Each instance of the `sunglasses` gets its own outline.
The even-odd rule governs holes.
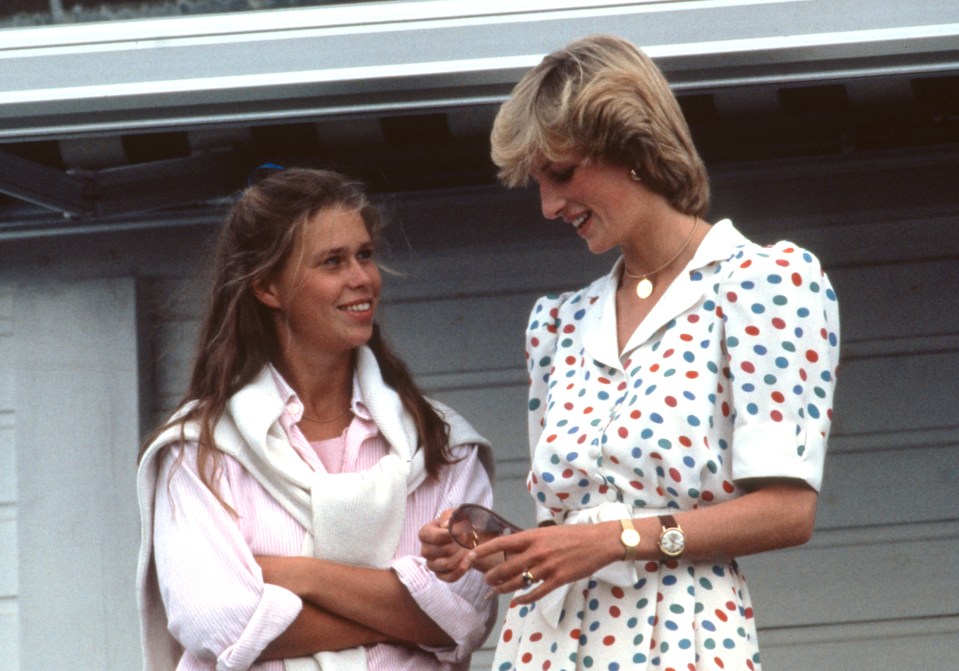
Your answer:
[[[449,520],[448,530],[452,540],[464,548],[471,549],[484,542],[500,536],[522,531],[523,529],[490,510],[477,504],[463,504],[454,510]]]

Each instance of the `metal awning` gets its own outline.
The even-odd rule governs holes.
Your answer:
[[[348,142],[365,132],[357,120],[394,115],[457,112],[474,131],[487,132],[492,108],[504,99],[518,78],[548,52],[579,36],[600,32],[622,34],[641,46],[662,65],[677,93],[732,92],[723,104],[731,111],[775,102],[776,97],[755,94],[765,87],[806,86],[836,81],[857,83],[867,95],[895,95],[894,80],[959,74],[959,3],[936,0],[671,0],[628,2],[618,0],[405,0],[297,9],[90,24],[63,25],[0,31],[0,146],[42,141],[73,142],[163,131],[190,132],[192,140],[206,132],[280,123],[314,123],[329,142]],[[24,170],[21,156],[0,157],[0,191],[76,215],[100,216],[123,209],[84,210],[102,175],[95,173],[43,179],[44,166]],[[70,202],[41,202],[54,189]],[[110,184],[129,183],[114,171]]]
[[[502,100],[516,80],[546,53],[581,35],[611,31],[631,38],[656,58],[679,90],[698,90],[758,83],[805,82],[840,77],[955,71],[959,66],[959,3],[941,1],[821,0],[579,1],[531,0],[428,0],[370,3],[289,10],[20,29],[0,32],[0,140],[28,139],[136,130],[320,117],[490,103]]]

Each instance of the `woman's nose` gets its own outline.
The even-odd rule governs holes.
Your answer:
[[[542,213],[545,218],[550,220],[558,218],[561,214],[564,204],[564,200],[556,189],[547,183],[540,183],[539,188]]]
[[[354,286],[364,286],[372,283],[372,273],[373,271],[372,264],[364,263],[356,259],[353,259],[350,266],[349,277],[350,284]]]

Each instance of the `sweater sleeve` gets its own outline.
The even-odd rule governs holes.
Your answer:
[[[156,488],[154,519],[154,551],[159,587],[171,634],[194,658],[215,665],[218,670],[229,671],[249,669],[268,644],[290,625],[302,609],[302,602],[295,594],[281,587],[265,584],[250,548],[233,516],[214,496],[197,474],[194,446],[188,446],[182,459],[177,460],[178,448],[169,449],[163,457]],[[233,505],[227,472],[241,468],[230,459],[217,481],[218,491],[229,505]]]
[[[427,568],[425,560],[418,553],[399,556],[392,562],[392,568],[424,613],[443,628],[456,644],[453,648],[424,647],[441,661],[456,665],[465,661],[485,641],[493,626],[496,613],[496,600],[486,598],[489,591],[479,571],[471,570],[456,583],[450,584],[440,580]],[[492,506],[492,486],[486,470],[478,457],[478,449],[472,446],[457,448],[454,454],[459,460],[443,470],[443,490],[434,509],[409,511],[423,518],[417,521],[424,524],[444,510],[466,502],[477,503],[488,507]]]

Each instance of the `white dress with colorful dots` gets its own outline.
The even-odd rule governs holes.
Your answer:
[[[749,242],[725,219],[711,229],[691,261],[639,326],[620,357],[616,340],[615,293],[622,264],[583,290],[538,300],[528,326],[529,408],[532,466],[528,482],[540,519],[569,524],[686,511],[735,498],[743,493],[739,483],[748,478],[783,477],[803,480],[818,491],[821,482],[838,358],[839,325],[837,299],[815,256],[786,241],[767,248]],[[756,631],[746,582],[736,564],[684,561],[617,563],[529,605],[508,608],[493,670],[654,669],[690,671],[760,669]]]

